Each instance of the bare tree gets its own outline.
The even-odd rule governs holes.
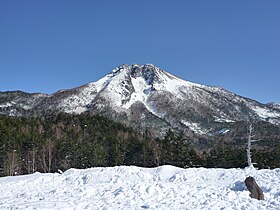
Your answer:
[[[259,141],[260,140],[256,140],[252,139],[254,137],[253,132],[253,127],[251,123],[249,126],[248,138],[247,145],[247,162],[249,167],[253,167],[254,166],[252,165],[257,163],[252,163],[252,156],[251,151],[252,147],[252,143]]]
[[[32,149],[28,149],[25,160],[25,169],[26,169],[28,174],[34,173],[36,170],[36,159],[37,151],[34,145],[33,145]]]
[[[34,173],[36,169],[36,161],[35,163],[36,159],[36,155],[37,151],[34,145],[32,149],[30,152],[32,164],[32,168],[31,166],[32,173]]]
[[[14,150],[12,151],[8,153],[7,153],[4,166],[5,166],[5,171],[8,176],[13,176],[18,174],[19,172],[20,164],[19,157],[17,153],[17,150]]]
[[[159,166],[161,161],[162,151],[161,153],[162,149],[160,143],[154,140],[153,139],[150,143],[152,147],[152,151],[154,159],[154,163],[157,165],[155,166]]]
[[[40,164],[42,169],[45,173],[47,172],[51,172],[52,168],[53,160],[54,155],[55,147],[54,143],[50,140],[46,140],[48,141],[43,146],[40,151],[39,154]]]

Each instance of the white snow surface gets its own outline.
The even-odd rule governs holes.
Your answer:
[[[135,91],[133,92],[129,101],[125,104],[122,106],[125,107],[127,109],[129,109],[132,104],[138,101],[138,102],[142,102],[149,110],[153,112],[153,111],[149,109],[149,107],[146,102],[150,92],[151,92],[151,85],[147,85],[146,82],[143,77],[139,77],[137,78],[131,78],[131,81]]]
[[[254,112],[261,119],[275,124],[279,124],[280,113],[279,104],[273,104],[274,109],[259,106],[257,102],[251,101],[227,91],[222,88],[203,85],[183,80],[169,73],[158,68],[151,64],[141,65],[135,64],[131,66],[126,64],[116,68],[112,72],[95,82],[92,82],[72,90],[72,95],[66,91],[67,96],[59,101],[58,109],[65,111],[63,112],[80,114],[88,110],[93,105],[97,107],[108,106],[112,107],[116,112],[125,112],[129,113],[129,108],[135,103],[140,102],[153,114],[160,118],[164,118],[164,114],[159,112],[149,101],[156,91],[161,93],[168,92],[176,99],[180,101],[202,104],[214,109],[214,111],[219,111],[215,105],[230,105],[236,103],[240,103],[246,106]],[[217,122],[234,122],[232,115],[228,115],[221,110],[215,120]],[[197,133],[201,132],[204,133],[207,131],[202,131],[195,125],[191,125],[190,128]],[[242,107],[236,104],[232,111],[238,113],[242,112]],[[140,74],[131,73],[136,65],[142,69]],[[153,72],[149,74],[149,70],[144,70],[145,66],[153,66]],[[107,101],[103,104],[95,100],[99,98],[104,99]],[[212,97],[213,94],[219,95],[222,97]],[[1,106],[4,108],[9,105],[9,103]],[[57,93],[63,93],[64,91],[60,91]],[[29,110],[29,107],[24,108]]]
[[[12,106],[12,104],[8,102],[9,103],[3,104],[2,105],[1,103],[0,108],[4,108]]]
[[[226,209],[230,210],[235,209],[280,209],[280,169],[268,170],[257,170],[253,168],[239,169],[216,169],[194,168],[184,169],[167,165],[154,168],[143,168],[132,166],[105,167],[86,169],[70,169],[63,173],[47,174],[37,173],[30,175],[0,178],[0,209],[105,209],[196,209]],[[249,176],[253,176],[258,184],[262,188],[265,198],[264,202],[249,197],[249,192],[244,184],[244,179]]]
[[[199,123],[189,122],[182,120],[181,122],[187,126],[193,131],[198,134],[204,135],[208,133],[210,130],[204,129],[206,128],[201,127]]]
[[[124,65],[115,69],[104,77],[97,81],[89,83],[81,88],[78,94],[69,96],[61,101],[60,107],[63,107],[65,112],[74,113],[79,114],[87,110],[86,105],[90,103],[95,97],[97,93],[101,93],[101,95],[109,101],[111,105],[117,110],[125,111],[123,109],[129,109],[131,105],[136,102],[140,102],[144,104],[147,108],[147,109],[153,113],[157,113],[151,109],[147,103],[147,99],[150,95],[152,87],[158,90],[163,90],[168,91],[176,95],[180,98],[181,94],[179,90],[181,87],[185,87],[187,91],[192,91],[192,87],[208,87],[203,85],[202,85],[183,80],[174,76],[155,67],[158,78],[159,76],[159,80],[152,85],[147,84],[147,81],[142,77],[132,78],[130,74],[131,70],[128,65]],[[128,75],[130,77],[134,91],[129,99],[127,96],[129,92],[125,87],[127,80]]]
[[[280,113],[278,112],[273,111],[260,107],[252,107],[252,110],[255,111],[258,116],[264,119],[269,118],[269,117],[276,118],[280,117]]]

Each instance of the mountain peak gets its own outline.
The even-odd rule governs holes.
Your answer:
[[[151,85],[156,82],[159,83],[161,83],[165,81],[164,79],[167,75],[169,77],[171,76],[153,64],[143,64],[145,65],[138,64],[134,64],[130,65],[126,64],[123,64],[114,69],[109,75],[112,77],[117,75],[122,72],[125,72],[133,78],[135,79],[139,77],[143,77],[148,85]]]
[[[160,75],[164,72],[157,67],[152,64],[148,64],[142,65],[135,64],[131,66],[131,76],[134,78],[138,78],[136,77],[142,76],[149,85],[153,84],[156,81],[160,81]]]
[[[68,90],[60,91],[51,95],[32,95],[19,92],[9,93],[0,93],[0,114],[6,114],[15,116],[51,113],[52,112],[66,112],[79,114],[86,111],[100,112],[107,116],[113,116],[114,119],[126,123],[131,126],[144,128],[149,127],[162,132],[170,126],[179,130],[181,129],[187,132],[190,129],[198,133],[203,133],[213,132],[217,123],[221,123],[239,121],[250,119],[255,121],[259,120],[269,122],[275,124],[280,124],[280,104],[261,104],[253,100],[242,97],[221,88],[212,87],[198,84],[183,80],[163,70],[152,64],[131,64],[133,65],[124,64],[117,67],[104,77],[95,82],[92,82],[82,86]]]

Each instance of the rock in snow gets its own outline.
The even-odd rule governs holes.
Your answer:
[[[86,169],[70,169],[62,174],[45,174],[37,173],[30,175],[0,178],[0,209],[123,209],[223,209],[279,209],[280,205],[280,169],[268,170],[256,170],[252,168],[240,169],[215,169],[195,168],[183,169],[168,165],[155,168],[143,168],[132,166],[105,167]],[[256,180],[264,193],[265,200],[261,201],[250,198],[249,193],[245,186],[244,181],[247,176],[253,176]]]

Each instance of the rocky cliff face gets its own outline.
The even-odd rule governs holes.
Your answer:
[[[38,115],[42,115],[55,112],[62,112],[79,114],[86,111],[97,112],[121,122],[125,123],[141,131],[148,129],[158,134],[163,133],[170,128],[184,131],[187,135],[206,135],[210,136],[228,132],[230,130],[229,125],[237,121],[263,121],[278,125],[280,124],[280,111],[279,104],[262,104],[254,100],[242,97],[219,87],[212,87],[188,82],[174,76],[166,72],[151,64],[141,65],[135,64],[130,66],[126,65],[119,66],[110,73],[96,82],[89,83],[80,87],[75,88],[68,90],[61,90],[51,95],[41,94],[31,94],[20,92],[0,92],[0,113],[13,116]]]

